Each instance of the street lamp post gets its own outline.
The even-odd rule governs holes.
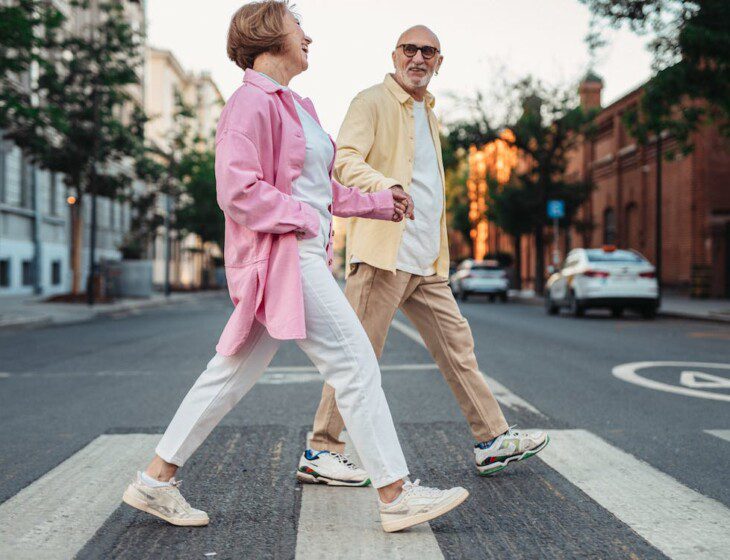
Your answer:
[[[657,282],[659,289],[659,295],[661,299],[662,275],[662,182],[662,140],[661,131],[657,132],[656,149],[656,191],[655,212],[656,216],[655,225],[655,251],[656,255],[655,264]]]

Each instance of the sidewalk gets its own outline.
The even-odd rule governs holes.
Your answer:
[[[662,298],[661,306],[657,314],[661,316],[721,322],[730,322],[730,300],[724,299],[696,299],[681,295],[673,294],[665,294]],[[520,292],[516,291],[509,292],[511,299],[534,305],[543,305],[543,299],[535,294],[533,290],[524,290]]]
[[[196,299],[210,297],[226,293],[225,289],[186,293],[174,293],[167,297],[162,294],[156,294],[149,298],[127,298],[118,300],[113,303],[96,304],[92,307],[85,304],[71,303],[51,303],[44,301],[48,296],[10,296],[0,297],[0,330],[11,329],[31,328],[52,325],[62,325],[78,323],[90,320],[96,317],[108,316],[120,313],[192,301]]]

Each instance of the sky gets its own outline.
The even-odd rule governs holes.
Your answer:
[[[301,16],[303,29],[314,40],[309,53],[309,69],[292,80],[290,86],[301,95],[312,99],[325,129],[335,136],[351,100],[357,92],[383,80],[386,73],[392,71],[391,53],[402,30],[416,24],[426,24],[440,37],[444,59],[441,71],[431,82],[430,89],[437,98],[436,112],[443,121],[459,116],[459,100],[470,98],[478,91],[490,92],[501,82],[532,75],[551,85],[576,83],[589,67],[589,58],[584,41],[589,22],[589,11],[576,0],[297,0],[295,10]],[[226,56],[226,35],[231,15],[244,3],[240,0],[147,0],[148,40],[151,46],[172,50],[185,70],[209,71],[226,99],[241,83],[243,72]],[[646,47],[647,39],[626,30],[606,30],[608,44],[597,57],[595,69],[604,81],[603,104],[607,105],[643,83],[650,75],[651,56]]]

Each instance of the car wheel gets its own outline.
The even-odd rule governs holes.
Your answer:
[[[624,310],[622,307],[614,307],[612,308],[611,309],[611,313],[612,317],[617,318],[618,318],[622,317]]]
[[[460,292],[460,297],[461,301],[467,301],[468,297],[468,296],[467,292],[462,289]]]
[[[508,294],[505,292],[500,294],[500,301],[503,303],[507,303],[508,301]]]
[[[575,297],[575,293],[571,290],[569,294],[569,305],[570,313],[576,317],[583,317],[585,314],[585,308],[583,304]]]
[[[652,305],[653,306],[646,306],[641,309],[640,312],[643,318],[648,319],[653,319],[655,318],[657,313],[657,309],[656,307]]]
[[[550,290],[547,290],[545,296],[545,310],[548,315],[557,315],[559,312],[559,308],[553,301],[550,294]]]
[[[489,301],[490,303],[494,303],[496,299],[496,296],[492,295],[489,296]]]

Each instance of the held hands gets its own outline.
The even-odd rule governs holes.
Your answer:
[[[392,220],[394,222],[401,222],[405,217],[415,220],[414,209],[414,204],[410,195],[403,190],[402,186],[396,185],[390,188],[392,193],[394,204],[394,212]]]

